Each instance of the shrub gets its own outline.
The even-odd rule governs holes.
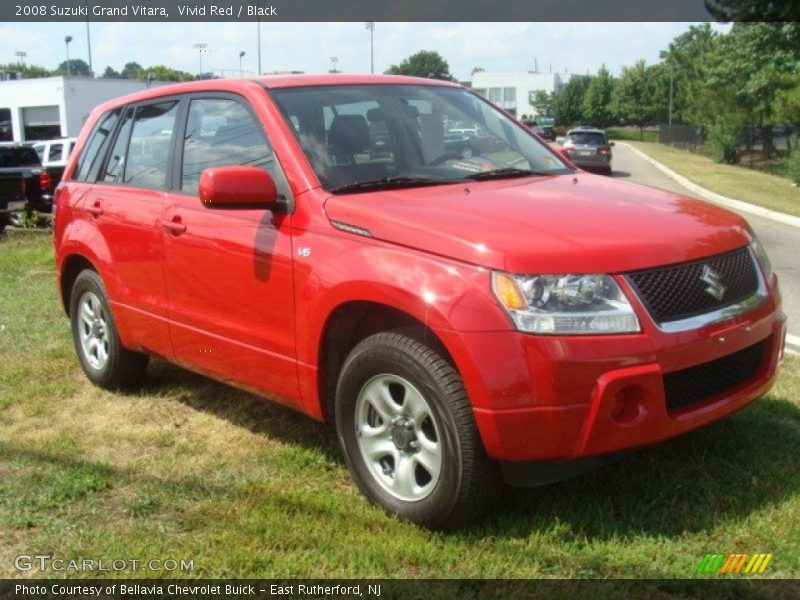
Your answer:
[[[800,148],[795,148],[785,160],[785,168],[787,176],[796,184],[800,185]]]
[[[723,121],[717,121],[708,127],[708,144],[711,151],[711,155],[715,162],[727,164],[735,164],[739,162],[739,141],[736,129],[735,127]]]

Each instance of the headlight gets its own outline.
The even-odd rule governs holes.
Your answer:
[[[772,278],[772,268],[771,263],[765,249],[758,238],[754,233],[751,243],[751,247],[762,269],[764,275],[765,281],[769,284]]]
[[[519,330],[532,333],[557,335],[627,333],[640,331],[639,322],[627,298],[611,276],[603,274],[520,276],[493,272],[492,282],[494,294],[510,316]]]

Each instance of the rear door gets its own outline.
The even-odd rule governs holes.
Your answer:
[[[263,128],[245,99],[233,94],[214,93],[190,96],[174,165],[173,191],[168,195],[168,206],[164,218],[164,267],[168,289],[170,324],[176,359],[183,364],[206,372],[216,377],[273,394],[275,399],[300,404],[296,371],[295,322],[292,263],[291,217],[286,211],[248,208],[210,208],[202,205],[198,195],[198,183],[203,170],[210,167],[230,165],[253,165],[267,170],[275,179],[279,194],[288,199],[289,191]]]
[[[168,328],[166,288],[163,271],[163,246],[160,219],[165,207],[168,168],[174,152],[173,140],[180,104],[179,98],[171,97],[127,107],[121,117],[113,143],[81,207],[93,222],[108,250],[110,266],[117,288],[111,296],[112,306],[126,345],[164,356],[171,356],[172,351]]]

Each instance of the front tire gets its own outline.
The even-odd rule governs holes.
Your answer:
[[[121,343],[109,305],[105,288],[100,276],[92,270],[84,270],[77,277],[73,285],[70,300],[70,316],[74,346],[82,368],[88,379],[97,386],[110,390],[132,386],[140,382],[146,370],[149,356],[126,349]]]
[[[432,529],[452,529],[478,517],[489,507],[501,483],[497,464],[486,456],[460,376],[441,354],[405,331],[374,334],[357,345],[346,359],[338,382],[335,405],[337,432],[351,474],[364,494],[387,511]]]

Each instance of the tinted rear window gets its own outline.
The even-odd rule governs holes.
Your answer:
[[[568,140],[575,144],[596,145],[594,146],[606,144],[605,134],[596,132],[575,132],[568,135]]]
[[[25,167],[35,167],[42,165],[35,150],[30,147],[0,147],[0,167],[4,168]]]

